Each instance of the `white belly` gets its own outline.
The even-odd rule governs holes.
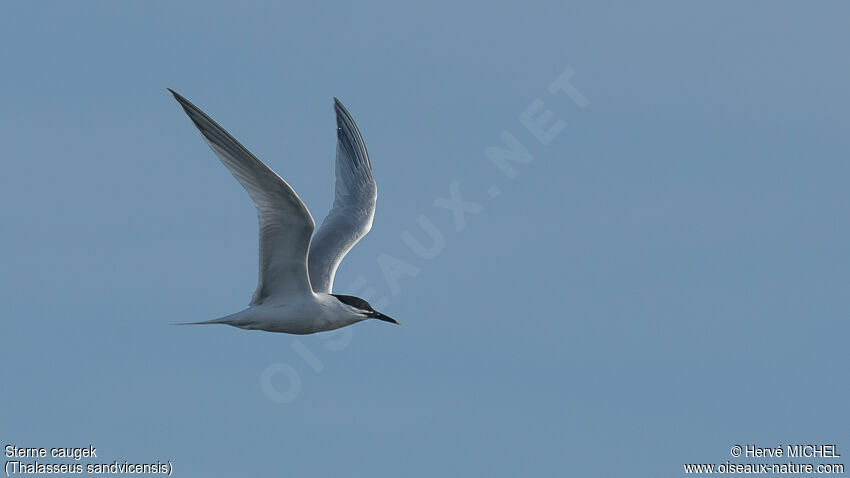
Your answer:
[[[294,302],[272,303],[265,303],[249,308],[225,318],[221,322],[243,329],[295,334],[309,334],[337,329],[364,320],[363,316],[352,313],[342,306],[337,304],[337,299],[331,296],[317,294]]]

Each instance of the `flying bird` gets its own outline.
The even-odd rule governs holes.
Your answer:
[[[395,324],[399,322],[377,311],[365,300],[357,297],[332,293],[335,273],[342,259],[372,227],[377,196],[377,191],[367,151],[359,130],[350,114],[338,99],[334,98],[337,127],[337,144],[335,166],[336,181],[333,207],[314,236],[315,222],[308,209],[291,186],[200,109],[179,94],[169,89],[217,156],[250,195],[256,205],[259,221],[259,281],[249,306],[245,310],[213,320],[186,323],[178,325],[225,324],[244,329],[293,334],[308,334],[336,329],[368,319],[377,319]]]

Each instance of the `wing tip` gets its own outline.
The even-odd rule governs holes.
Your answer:
[[[352,116],[339,99],[334,96],[334,106],[336,117],[338,131],[345,130],[346,135],[350,135],[352,132],[359,136],[359,131]]]
[[[353,118],[347,109],[343,104],[337,97],[333,97],[334,102],[334,106],[338,121],[343,118],[346,122],[354,123]]]
[[[333,97],[335,109],[337,126],[337,136],[340,143],[345,144],[349,154],[353,154],[355,161],[361,164],[365,164],[369,175],[371,175],[371,165],[362,135],[351,114],[337,97]]]
[[[166,90],[170,93],[171,93],[173,97],[177,100],[182,103],[185,99],[184,97],[172,89],[167,87],[166,86]]]
[[[199,108],[190,101],[175,91],[170,88],[166,88],[172,95],[204,137],[213,142],[214,138],[210,136],[211,132],[218,130],[229,137],[229,133]],[[230,137],[233,142],[238,143],[234,138]]]
[[[187,99],[175,91],[170,88],[166,88],[172,95],[175,99],[184,109],[187,113],[194,110],[200,110],[196,106]]]

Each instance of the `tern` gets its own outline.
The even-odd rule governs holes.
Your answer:
[[[291,186],[199,108],[173,90],[168,89],[182,107],[219,159],[250,195],[258,211],[259,225],[259,282],[248,309],[216,319],[178,325],[225,324],[244,329],[293,334],[309,334],[337,329],[368,319],[377,319],[395,324],[399,322],[373,309],[367,301],[357,297],[332,293],[335,274],[342,259],[372,227],[377,196],[377,191],[368,154],[360,132],[350,114],[338,99],[334,98],[337,128],[335,199],[331,210],[314,236],[315,222],[308,209]]]

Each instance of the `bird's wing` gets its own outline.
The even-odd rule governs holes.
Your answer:
[[[370,161],[361,135],[352,117],[338,99],[334,97],[338,137],[335,167],[336,176],[335,197],[332,209],[322,223],[313,239],[309,254],[309,269],[312,286],[316,292],[331,293],[335,274],[342,259],[359,240],[368,233],[372,226],[377,196],[377,189],[372,173]]]
[[[247,191],[255,203],[258,213],[260,227],[259,238],[259,282],[250,305],[257,305],[272,296],[290,296],[312,294],[307,268],[307,258],[311,237],[315,224],[307,208],[292,188],[274,172],[201,110],[177,93],[169,89],[199,130],[218,157]]]

